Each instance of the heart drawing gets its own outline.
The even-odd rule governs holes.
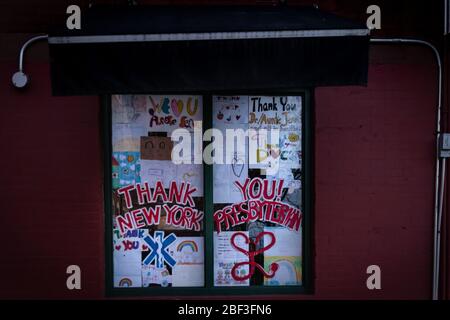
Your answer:
[[[236,177],[240,177],[244,168],[244,162],[242,158],[240,158],[234,157],[232,161],[232,168],[233,172]]]

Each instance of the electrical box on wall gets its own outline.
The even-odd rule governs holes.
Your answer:
[[[450,133],[442,133],[440,137],[440,141],[439,156],[443,158],[449,158],[450,156]]]

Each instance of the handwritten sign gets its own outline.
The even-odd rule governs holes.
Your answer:
[[[179,95],[175,96],[149,96],[150,103],[148,108],[149,120],[149,131],[154,132],[171,132],[178,128],[183,128],[193,132],[195,126],[195,122],[202,120],[202,96],[183,96]]]
[[[185,182],[178,184],[173,180],[169,186],[165,186],[161,181],[157,181],[153,190],[146,182],[142,184],[131,185],[118,189],[118,194],[123,195],[126,206],[130,211],[116,217],[116,224],[123,235],[127,230],[145,228],[154,225],[159,225],[162,211],[166,211],[166,224],[190,230],[201,231],[204,213],[196,208],[193,198],[196,188]],[[137,197],[137,201],[140,206],[145,205],[144,207],[134,208],[132,197],[133,192]],[[161,200],[164,204],[158,204]]]
[[[281,202],[281,198],[284,182],[283,180],[272,180],[257,178],[247,178],[243,185],[238,181],[234,182],[240,190],[244,201],[227,206],[214,212],[214,218],[216,229],[218,233],[224,230],[229,230],[235,226],[255,221],[264,221],[274,223],[292,230],[298,231],[302,220],[302,212],[297,208]]]
[[[249,119],[248,119],[250,128],[257,129],[269,129],[292,130],[300,130],[301,126],[300,109],[301,111],[301,97],[295,96],[251,96],[249,99]]]

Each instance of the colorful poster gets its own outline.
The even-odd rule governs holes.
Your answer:
[[[204,252],[203,237],[178,237],[176,241],[172,244],[170,248],[170,252],[177,262],[177,265],[182,265],[204,264],[204,258],[203,254]]]
[[[113,229],[113,240],[114,250],[119,252],[138,251],[147,251],[149,248],[142,239],[148,235],[148,229],[138,229],[128,230],[122,235],[118,229]]]
[[[113,152],[112,168],[113,172],[113,182],[119,186],[126,186],[131,184],[135,184],[140,182],[140,172],[141,168],[140,159],[140,152]]]
[[[201,97],[172,95],[157,96],[145,95],[113,95],[112,100],[112,171],[113,217],[114,287],[185,286],[204,286],[203,203],[203,164],[187,164],[175,165],[171,158],[174,145],[171,135],[175,129],[182,128],[191,132],[201,127],[203,114]],[[197,146],[189,133],[192,143],[192,150],[201,153]],[[189,229],[189,237],[184,236]],[[191,151],[190,159],[194,158]],[[200,146],[202,142],[200,134]]]
[[[201,287],[205,285],[204,226],[204,185],[203,164],[184,163],[177,166],[171,159],[178,142],[173,131],[181,127],[192,133],[195,128],[201,128],[203,113],[202,96],[189,95],[118,95],[112,97],[112,136],[113,238],[114,287]],[[212,114],[213,127],[223,131],[224,145],[229,148],[226,130],[231,129],[234,135],[238,129],[249,135],[245,142],[233,140],[233,150],[223,150],[225,164],[214,164],[212,176],[214,212],[207,212],[213,215],[214,224],[213,245],[214,254],[211,263],[215,286],[300,285],[302,280],[302,240],[301,173],[302,166],[301,97],[269,96],[213,96]],[[190,134],[191,153],[181,150],[183,159],[193,160],[193,154],[202,155],[202,140]],[[256,149],[251,149],[250,143],[255,142]],[[265,128],[266,132],[254,131]]]
[[[264,278],[264,285],[274,286],[275,285],[301,285],[302,278],[301,267],[302,245],[302,231],[294,231],[281,227],[265,227],[264,232],[270,232],[274,235],[276,240],[275,244],[264,253],[264,265],[266,269],[272,264],[277,264],[277,269],[273,278]],[[266,236],[263,241],[266,243],[270,241]]]
[[[301,257],[297,256],[264,256],[264,263],[265,269],[269,269],[270,265],[276,264],[278,268],[273,278],[264,278],[264,285],[271,286],[296,285],[302,285],[301,261]]]
[[[219,232],[221,233],[214,232],[214,282],[215,286],[249,286],[249,280],[239,281],[235,280],[232,275],[232,270],[236,263],[248,262],[249,260],[247,256],[241,252],[235,249],[231,243],[231,239],[234,233],[236,232],[231,231],[227,232]],[[248,251],[249,249],[248,245],[242,237],[236,237],[235,245],[243,249]],[[241,267],[235,272],[242,276],[248,275],[250,266],[247,265]],[[242,232],[248,236],[248,231]]]
[[[193,132],[195,125],[195,121],[202,123],[203,113],[203,109],[202,96],[174,95],[149,95],[147,104],[148,108],[148,122],[147,127],[149,132],[166,132],[170,134],[172,131],[178,128],[183,128]]]

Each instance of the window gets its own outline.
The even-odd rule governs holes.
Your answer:
[[[309,141],[309,112],[307,91],[290,94],[154,95],[116,95],[105,97],[106,156],[105,183],[107,219],[106,223],[107,267],[107,287],[112,294],[147,294],[272,293],[306,292],[309,287],[310,260],[309,253],[310,198]]]

